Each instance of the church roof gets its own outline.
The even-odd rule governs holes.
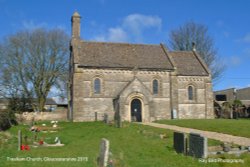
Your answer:
[[[121,43],[99,42],[90,42],[82,41],[80,46],[79,65],[83,67],[87,67],[110,68],[135,68],[142,69],[163,70],[173,70],[174,68],[162,45],[158,45],[136,44]]]
[[[119,43],[101,42],[97,42],[81,41],[79,49],[79,59],[78,61],[79,67],[92,68],[106,68],[129,69],[136,68],[144,70],[172,70],[177,69],[178,75],[191,76],[208,76],[209,72],[206,66],[196,53],[191,51],[167,51],[162,44],[158,45],[140,44]]]
[[[168,52],[168,53],[172,58],[177,69],[178,75],[189,76],[205,76],[209,75],[209,71],[205,64],[201,59],[197,53],[192,51],[170,51],[172,52]]]

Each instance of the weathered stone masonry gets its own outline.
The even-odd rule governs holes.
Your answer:
[[[161,119],[171,119],[171,114],[174,109],[177,113],[177,117],[181,119],[190,118],[213,118],[213,101],[211,79],[210,73],[206,66],[195,51],[191,52],[169,52],[162,44],[156,45],[131,44],[99,42],[89,42],[80,39],[80,15],[76,12],[72,17],[72,32],[70,64],[70,96],[69,100],[70,108],[68,116],[72,121],[95,121],[95,111],[100,115],[107,113],[110,119],[114,119],[115,113],[119,113],[122,120],[132,121],[133,114],[137,114],[136,119],[143,121],[151,121]],[[135,99],[139,100],[138,105],[131,102]]]

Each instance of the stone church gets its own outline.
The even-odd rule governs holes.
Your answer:
[[[72,26],[72,36],[70,50],[70,75],[69,80],[70,96],[69,101],[70,107],[68,115],[70,120],[77,121],[95,121],[95,112],[101,120],[104,114],[108,115],[109,119],[114,119],[117,114],[122,121],[131,121],[144,122],[165,119],[201,119],[214,117],[213,106],[213,97],[211,79],[211,74],[205,63],[200,57],[195,50],[191,51],[170,51],[162,44],[139,44],[85,41],[80,38],[80,16],[76,11],[71,18]]]

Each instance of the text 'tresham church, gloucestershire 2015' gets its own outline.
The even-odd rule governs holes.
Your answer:
[[[70,95],[69,102],[70,106],[69,113],[69,118],[74,121],[95,121],[95,111],[99,115],[108,114],[109,119],[113,119],[118,112],[122,121],[133,121],[144,122],[162,119],[170,119],[173,117],[181,119],[188,119],[192,118],[197,119],[214,118],[213,105],[213,95],[212,90],[211,75],[206,65],[200,57],[195,51],[170,51],[162,44],[157,45],[139,44],[100,42],[91,42],[80,39],[80,16],[76,11],[72,17],[72,35],[70,51],[71,51],[70,60]]]

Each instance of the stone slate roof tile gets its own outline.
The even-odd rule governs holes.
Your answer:
[[[197,56],[197,55],[193,54],[195,53],[191,51],[170,51],[172,52],[168,52],[168,53],[172,58],[175,64],[177,69],[178,75],[189,76],[208,76],[209,74],[209,73],[204,66]]]
[[[167,51],[163,45],[136,44],[122,43],[101,42],[97,42],[81,41],[79,49],[79,58],[78,63],[80,67],[105,68],[131,68],[131,69],[135,67],[139,69],[153,70],[174,70],[175,65],[179,75],[190,76],[208,76],[209,72],[208,71],[197,55],[196,55],[191,51]]]
[[[81,41],[80,52],[79,65],[87,67],[97,67],[120,68],[132,68],[136,67],[139,69],[156,69],[173,70],[173,66],[164,50],[161,45],[156,45],[136,44],[120,43],[98,42],[91,42]]]

